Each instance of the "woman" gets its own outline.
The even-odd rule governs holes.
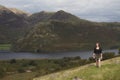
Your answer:
[[[96,61],[96,65],[97,67],[101,67],[101,63],[102,55],[102,48],[101,48],[99,43],[96,43],[96,47],[94,49],[93,57]]]

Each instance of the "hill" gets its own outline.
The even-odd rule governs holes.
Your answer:
[[[88,49],[86,50],[91,49],[94,47],[95,42],[99,41],[100,42],[101,42],[105,49],[106,48],[110,48],[114,47],[119,46],[120,42],[120,38],[117,36],[120,36],[120,27],[115,26],[117,27],[105,26],[109,24],[102,24],[90,22],[85,21],[76,23],[69,22],[55,21],[50,21],[48,22],[40,23],[33,27],[23,38],[19,39],[15,45],[14,44],[14,49],[17,51],[24,51],[41,52],[48,52],[65,51],[81,50]]]
[[[49,18],[52,20],[64,21],[68,21],[75,22],[80,20],[77,16],[73,15],[70,13],[66,12],[62,10],[58,11],[54,14],[52,14],[54,15]]]
[[[29,23],[34,25],[40,22],[48,21],[50,17],[54,14],[54,12],[50,12],[43,11],[36,13],[35,13],[28,17],[28,21],[31,22]]]
[[[36,13],[35,13],[28,17],[28,21],[32,24],[36,24],[40,22],[45,22],[48,21],[46,22],[50,21],[54,21],[52,20],[58,21],[62,21],[69,22],[67,21],[72,22],[78,22],[81,20],[76,16],[62,10],[60,10],[56,12],[51,12],[43,11]]]
[[[27,25],[27,21],[21,16],[18,15],[18,13],[20,14],[20,11],[16,9],[17,10],[15,13],[15,9],[13,12],[13,9],[10,9],[3,6],[0,6],[0,25],[5,26],[18,27],[25,25]],[[19,11],[19,12],[18,12],[18,11]]]
[[[71,80],[76,76],[77,76],[82,80],[120,80],[120,75],[119,77],[120,71],[120,67],[119,69],[120,65],[120,57],[116,57],[118,58],[115,58],[108,60],[102,62],[102,67],[100,68],[96,68],[93,63],[91,64],[86,65],[84,66],[71,69],[55,73],[40,77],[35,78],[32,80]]]
[[[0,16],[1,14],[0,19],[0,43],[10,43],[16,40],[17,39],[19,38],[17,37],[23,36],[24,33],[26,33],[26,29],[29,30],[29,28],[33,27],[41,22],[47,22],[55,20],[59,21],[63,21],[67,22],[69,21],[74,22],[78,21],[78,23],[80,19],[77,17],[71,14],[61,10],[56,12],[52,12],[42,11],[37,13],[31,14],[21,10],[14,8],[8,8],[4,6],[0,5]]]
[[[17,11],[16,13],[12,11],[14,10],[10,11],[12,10],[3,6],[0,6],[0,43],[10,43],[17,39],[20,35],[22,35],[28,26],[29,24],[27,20],[26,20],[24,16],[20,15],[17,14]]]
[[[92,48],[97,41],[101,42],[105,48],[116,48],[120,46],[120,37],[119,39],[120,33],[120,23],[118,22],[109,23],[103,22],[99,23],[86,20],[80,18],[70,13],[60,10],[56,12],[50,12],[44,11],[36,13],[30,15],[24,11],[19,10],[14,8],[9,8],[2,6],[0,6],[0,43],[17,43],[12,45],[15,51],[23,51],[42,52],[46,52],[65,51],[82,50],[87,49],[87,50]]]

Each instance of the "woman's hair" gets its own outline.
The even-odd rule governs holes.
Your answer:
[[[97,45],[96,47],[97,43],[100,48],[100,43],[98,42],[96,42],[95,47],[96,49]]]

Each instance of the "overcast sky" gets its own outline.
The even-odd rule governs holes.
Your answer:
[[[34,13],[35,12],[39,12],[44,10],[45,11],[54,11],[63,10],[71,13],[75,15],[80,17],[81,18],[90,20],[95,21],[114,21],[112,22],[119,21],[120,23],[120,0],[0,0],[0,5],[2,5],[8,7],[16,8],[27,11],[28,12]]]

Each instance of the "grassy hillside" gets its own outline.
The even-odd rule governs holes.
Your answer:
[[[74,68],[72,69],[59,72],[44,76],[32,79],[35,80],[71,80],[75,77],[73,76],[78,76],[80,79],[85,80],[120,80],[120,75],[119,77],[120,71],[120,57],[116,57],[118,58],[115,58],[108,60],[102,62],[102,66],[101,68],[97,68],[93,65],[95,64],[91,64],[80,67]]]

